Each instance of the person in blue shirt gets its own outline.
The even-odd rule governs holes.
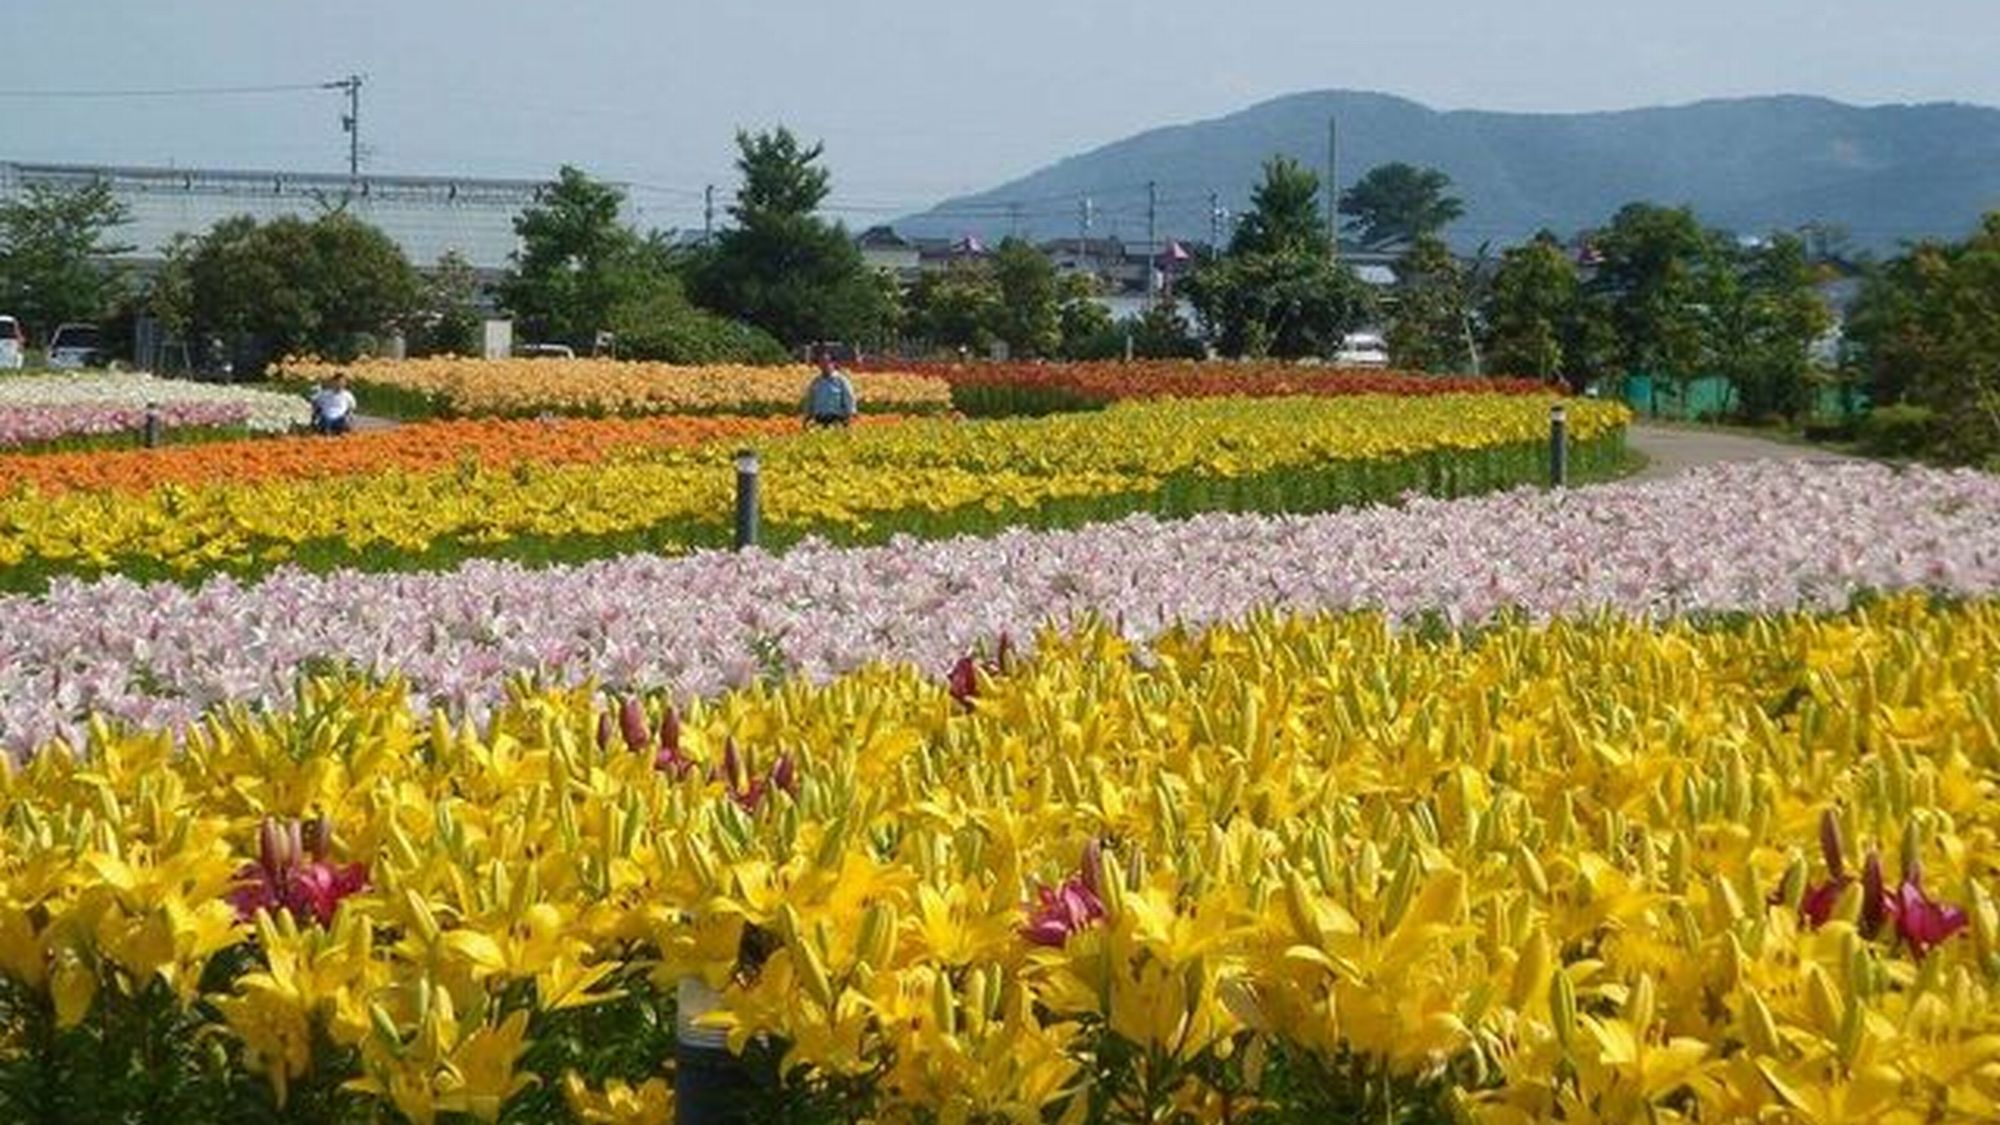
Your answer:
[[[847,426],[857,412],[857,402],[852,384],[844,373],[838,370],[828,349],[820,348],[814,351],[819,372],[812,381],[805,396],[804,413],[807,424],[814,426]]]

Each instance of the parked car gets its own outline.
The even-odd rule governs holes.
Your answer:
[[[1385,340],[1380,334],[1372,332],[1354,332],[1346,335],[1335,358],[1336,365],[1346,367],[1388,367],[1390,359]]]
[[[48,365],[55,369],[76,369],[99,366],[104,362],[102,333],[97,326],[89,324],[65,324],[60,326],[50,338],[48,348]]]
[[[562,344],[536,343],[527,343],[516,347],[514,354],[520,358],[575,359],[575,353],[571,346]]]
[[[0,370],[21,369],[25,364],[27,345],[25,332],[17,318],[0,314]]]

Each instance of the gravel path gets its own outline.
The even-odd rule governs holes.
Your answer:
[[[1648,465],[1631,480],[1659,480],[1674,477],[1698,466],[1754,461],[1852,462],[1856,458],[1821,448],[1717,430],[1658,426],[1636,423],[1629,430],[1628,445],[1648,458]]]

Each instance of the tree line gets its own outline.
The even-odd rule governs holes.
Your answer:
[[[1377,167],[1339,196],[1337,219],[1360,247],[1396,253],[1393,285],[1365,285],[1330,242],[1316,173],[1283,156],[1270,160],[1227,244],[1209,248],[1175,288],[1197,314],[1191,325],[1165,300],[1126,324],[1113,323],[1090,274],[1059,271],[1036,247],[1015,238],[903,287],[867,266],[846,229],[819,214],[831,184],[822,149],[781,128],[737,136],[739,184],[726,229],[693,247],[626,226],[621,191],[569,167],[514,223],[522,245],[494,294],[482,294],[473,268],[455,254],[417,270],[388,236],[336,206],[315,217],[233,218],[167,246],[163,263],[143,280],[107,262],[130,249],[115,240],[128,215],[107,186],[33,187],[0,207],[0,307],[44,335],[60,322],[153,316],[182,340],[248,343],[251,367],[290,351],[349,356],[396,330],[416,354],[474,351],[488,295],[517,320],[521,338],[592,347],[608,331],[620,355],[684,362],[780,362],[805,342],[837,339],[873,346],[909,340],[942,352],[1004,345],[1017,357],[1199,356],[1330,358],[1351,331],[1381,326],[1398,367],[1536,377],[1580,388],[1638,372],[1683,395],[1698,378],[1721,377],[1730,390],[1727,412],[1751,420],[1804,418],[1827,387],[1876,404],[1891,441],[1966,461],[2000,452],[2000,214],[1963,242],[1923,241],[1884,261],[1855,260],[1862,286],[1837,352],[1815,364],[1811,351],[1833,322],[1815,287],[1827,277],[1839,240],[1822,227],[1744,240],[1705,226],[1691,209],[1636,202],[1568,241],[1549,231],[1495,254],[1454,255],[1443,234],[1466,210],[1443,172],[1397,163]]]

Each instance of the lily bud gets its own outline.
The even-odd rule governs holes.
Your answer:
[[[1288,875],[1286,882],[1285,907],[1296,941],[1318,949],[1324,943],[1324,935],[1321,931],[1309,892],[1299,871],[1293,870]]]
[[[836,1003],[836,995],[826,969],[813,943],[802,935],[788,942],[788,947],[792,952],[801,983],[808,996],[817,1002],[831,1017]]]
[[[1532,850],[1525,845],[1519,845],[1515,850],[1515,859],[1517,870],[1525,883],[1537,899],[1548,900],[1550,889],[1546,873]]]
[[[1573,983],[1563,969],[1559,968],[1554,971],[1550,989],[1550,1010],[1552,1027],[1566,1055],[1573,1051],[1576,1038],[1576,1000]]]
[[[1116,857],[1099,849],[1095,867],[1098,886],[1092,889],[1099,897],[1105,909],[1106,918],[1114,923],[1123,916],[1129,876],[1122,868]],[[1086,866],[1085,871],[1091,870],[1091,866]]]
[[[1777,1058],[1781,1052],[1781,1040],[1775,1020],[1766,1004],[1755,990],[1746,989],[1743,994],[1742,1032],[1746,1044],[1755,1054]]]
[[[984,1031],[988,1016],[989,990],[987,971],[983,966],[968,973],[965,997],[963,1007],[967,1030],[976,1036]]]
[[[1522,1009],[1537,996],[1545,992],[1552,962],[1551,946],[1545,931],[1538,928],[1524,946],[1514,968],[1508,994],[1508,1003],[1516,1010]]]
[[[649,724],[641,702],[637,697],[626,697],[620,706],[619,725],[628,749],[637,752],[644,750],[650,740]]]
[[[955,1002],[949,978],[943,971],[934,972],[931,998],[932,1004],[932,1016],[941,1034],[952,1035],[956,1033]]]
[[[897,924],[894,905],[879,900],[870,904],[864,913],[856,942],[856,963],[878,968],[888,968],[893,955]]]
[[[1807,1012],[1814,1025],[1813,1030],[1830,1039],[1837,1036],[1845,1015],[1845,1006],[1837,994],[1829,977],[1816,963],[1808,963],[1805,970],[1807,977]]]

